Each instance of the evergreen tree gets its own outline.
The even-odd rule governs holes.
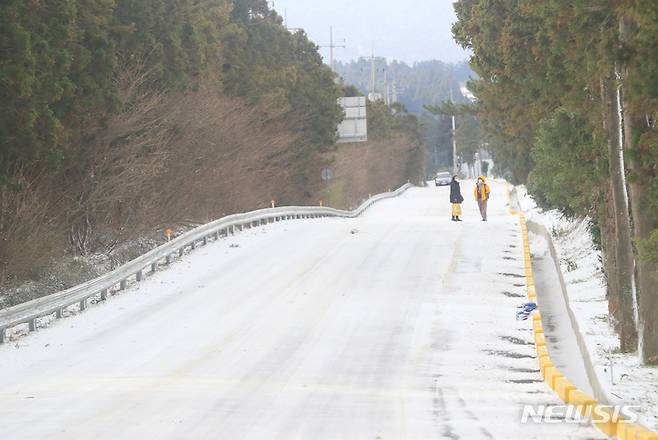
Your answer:
[[[644,339],[644,362],[658,362],[658,331],[646,314],[654,313],[658,295],[655,260],[656,246],[654,231],[658,225],[656,181],[655,102],[656,63],[651,54],[658,40],[656,27],[657,7],[653,2],[614,2],[606,0],[562,2],[555,0],[536,2],[525,0],[463,0],[455,3],[458,20],[453,29],[457,42],[473,51],[471,65],[480,78],[473,81],[470,88],[478,98],[478,115],[492,141],[498,163],[509,167],[516,181],[527,182],[540,205],[572,215],[591,215],[600,231],[605,260],[611,313],[618,323],[622,351],[634,351],[637,341],[632,306],[634,266],[638,267],[636,281],[643,320],[639,325]],[[618,155],[620,126],[616,90],[620,84],[622,88],[626,166],[625,170]],[[631,213],[625,199],[624,174],[628,175]]]

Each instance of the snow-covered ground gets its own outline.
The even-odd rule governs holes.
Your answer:
[[[559,274],[551,255],[546,240],[530,231],[529,238],[532,251],[532,265],[542,322],[551,359],[555,366],[581,390],[591,395],[596,395],[577,339],[578,329],[574,327],[569,314],[568,303],[562,292]]]
[[[600,252],[596,250],[589,233],[587,220],[569,221],[555,211],[541,212],[522,186],[517,189],[521,206],[529,220],[542,224],[550,231],[558,254],[571,309],[575,315],[596,375],[604,393],[610,404],[638,405],[641,424],[654,431],[658,431],[658,368],[641,366],[637,354],[619,354],[619,340],[608,320],[608,305]]]
[[[359,219],[322,219],[285,222],[254,229],[198,249],[168,269],[79,315],[51,322],[48,327],[0,346],[0,437],[8,439],[373,439],[600,439],[602,434],[585,424],[520,424],[522,405],[559,404],[559,400],[538,375],[529,321],[515,321],[516,306],[525,298],[523,247],[517,218],[507,214],[504,184],[494,183],[489,222],[481,222],[471,199],[472,182],[465,182],[464,223],[451,223],[447,188],[413,188],[400,198],[380,202]]]

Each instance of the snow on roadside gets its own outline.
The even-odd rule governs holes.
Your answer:
[[[588,229],[588,219],[572,220],[564,218],[558,211],[541,211],[522,185],[517,190],[520,207],[526,214],[527,219],[544,225],[550,232],[560,260],[560,265],[566,286],[569,299],[569,305],[576,317],[599,382],[611,404],[637,405],[636,411],[640,416],[639,423],[654,431],[658,430],[658,368],[641,366],[637,353],[625,354],[619,353],[619,340],[608,318],[608,303],[606,297],[606,283],[602,268],[601,253],[595,247]]]
[[[35,299],[61,291],[97,278],[142,255],[165,243],[164,234],[153,232],[116,245],[110,252],[97,251],[86,256],[75,255],[70,252],[55,258],[44,268],[32,275],[31,279],[22,282],[11,284],[0,291],[0,309],[14,306]],[[179,226],[174,232],[174,237],[191,230],[194,225]]]

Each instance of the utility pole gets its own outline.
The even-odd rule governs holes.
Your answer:
[[[329,48],[329,65],[331,68],[333,72],[334,68],[334,49],[339,48],[346,49],[347,47],[344,39],[344,44],[340,45],[334,44],[333,33],[333,28],[334,27],[330,26],[330,45],[320,46],[322,48]]]
[[[382,57],[375,57],[374,48],[373,48],[371,57],[370,58],[370,77],[368,87],[368,98],[370,101],[383,100],[388,104],[389,100],[386,95],[387,95],[387,90],[385,90],[386,85],[388,80],[387,77],[387,62],[386,58]],[[381,89],[381,93],[377,93],[377,63],[380,63],[385,66],[383,70],[385,78],[384,81],[384,88]]]
[[[288,20],[287,9],[284,9],[284,26],[289,32],[294,33],[301,31],[303,31],[303,28],[296,27],[290,28],[292,27],[288,27]]]
[[[374,97],[374,95],[376,91],[376,74],[375,63],[374,48],[372,49],[371,62],[371,67],[370,88],[370,92]]]
[[[453,152],[453,173],[456,174],[458,173],[457,166],[457,154],[456,131],[456,117],[453,110],[452,119],[452,130]],[[452,87],[450,90],[450,101],[454,105]]]

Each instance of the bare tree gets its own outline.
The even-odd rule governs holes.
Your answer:
[[[12,171],[12,179],[20,188],[16,190],[0,185],[0,284],[4,284],[12,279],[30,275],[35,269],[48,262],[61,247],[60,243],[61,231],[60,225],[56,219],[54,211],[55,206],[52,202],[47,191],[49,180],[43,172],[34,172],[30,173],[23,167],[18,166]]]

